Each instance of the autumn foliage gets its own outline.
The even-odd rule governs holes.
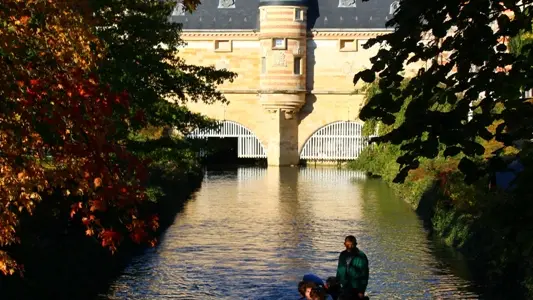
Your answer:
[[[146,198],[142,187],[147,175],[144,169],[144,163],[130,153],[120,144],[112,139],[114,130],[118,125],[127,126],[127,116],[121,119],[116,117],[117,108],[128,107],[128,91],[113,91],[99,80],[94,69],[102,55],[103,48],[92,33],[89,18],[80,14],[80,8],[71,6],[78,1],[31,0],[3,0],[0,5],[0,107],[0,273],[14,274],[20,267],[2,248],[18,242],[17,231],[22,215],[33,213],[37,204],[48,195],[59,190],[63,193],[65,201],[71,201],[71,217],[81,221],[86,227],[86,234],[100,239],[102,245],[114,251],[126,234],[136,242],[154,242],[150,233],[158,228],[157,217],[141,218],[137,208]]]

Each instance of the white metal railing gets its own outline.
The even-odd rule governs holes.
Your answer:
[[[196,129],[187,136],[189,138],[203,139],[214,138],[226,138],[230,137],[237,138],[238,144],[238,158],[265,158],[267,157],[265,149],[259,140],[253,133],[252,131],[240,124],[232,121],[221,121],[219,127],[214,129],[204,130]]]
[[[367,178],[367,177],[365,172],[347,169],[325,168],[301,168],[299,172],[299,178],[303,180],[315,181],[322,182],[337,182],[340,180],[352,180],[350,179],[363,180]]]
[[[337,182],[340,180],[362,180],[367,179],[366,173],[364,172],[347,169],[327,168],[300,168],[298,171],[298,180],[305,181],[330,182]],[[260,180],[267,176],[267,168],[257,168],[239,168],[237,171],[237,177],[239,181]]]
[[[326,160],[352,160],[358,157],[363,149],[368,145],[369,137],[364,137],[362,134],[363,125],[359,122],[347,121],[341,121],[329,124],[319,129],[307,140],[302,149],[300,156],[301,159]]]
[[[267,170],[268,169],[264,168],[252,167],[254,168],[239,168],[237,172],[237,177],[239,182],[243,181],[254,180],[259,180],[266,176],[267,174]]]
[[[340,180],[361,180],[368,179],[365,172],[347,169],[327,168],[312,168],[306,167],[304,168],[300,168],[298,172],[298,180],[306,181],[329,182],[336,182]],[[252,168],[239,168],[237,171],[237,177],[239,181],[260,180],[267,176],[267,168],[260,168],[254,167]]]

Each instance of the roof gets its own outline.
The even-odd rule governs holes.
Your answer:
[[[353,30],[376,29],[385,29],[385,24],[391,17],[399,2],[395,0],[371,0],[367,2],[360,0],[236,0],[210,0],[204,2],[197,7],[196,11],[191,14],[184,11],[179,3],[172,14],[171,21],[182,23],[185,30],[257,30],[259,26],[259,6],[278,5],[294,5],[298,3],[308,3],[308,29],[331,29]]]

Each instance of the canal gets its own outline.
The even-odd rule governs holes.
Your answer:
[[[474,285],[469,279],[469,271],[460,255],[429,237],[420,220],[408,205],[395,197],[384,182],[366,178],[356,171],[321,168],[239,168],[232,171],[208,171],[201,188],[185,206],[162,238],[160,245],[136,257],[112,285],[105,298],[110,299],[274,299],[298,299],[297,284],[304,273],[312,272],[324,278],[335,275],[338,253],[343,250],[344,235],[356,235],[360,248],[369,256],[371,276],[367,292],[371,299],[478,299]]]

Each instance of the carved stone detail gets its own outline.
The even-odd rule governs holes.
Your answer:
[[[278,113],[278,109],[267,109],[267,111],[269,114],[273,114]]]
[[[275,53],[273,61],[273,66],[286,67],[287,67],[287,62],[285,53],[282,51]]]
[[[236,7],[235,2],[235,0],[219,0],[219,3],[218,8],[234,8]]]
[[[399,7],[400,6],[399,1],[393,1],[395,2],[391,3],[390,7],[389,14],[394,14]]]
[[[356,7],[356,0],[339,0],[339,4],[338,7]]]
[[[285,119],[290,120],[294,118],[295,112],[296,111],[292,110],[283,109],[282,111],[284,114]]]
[[[175,7],[172,12],[172,16],[184,16],[185,14],[185,7],[183,3],[180,2],[179,1]]]

